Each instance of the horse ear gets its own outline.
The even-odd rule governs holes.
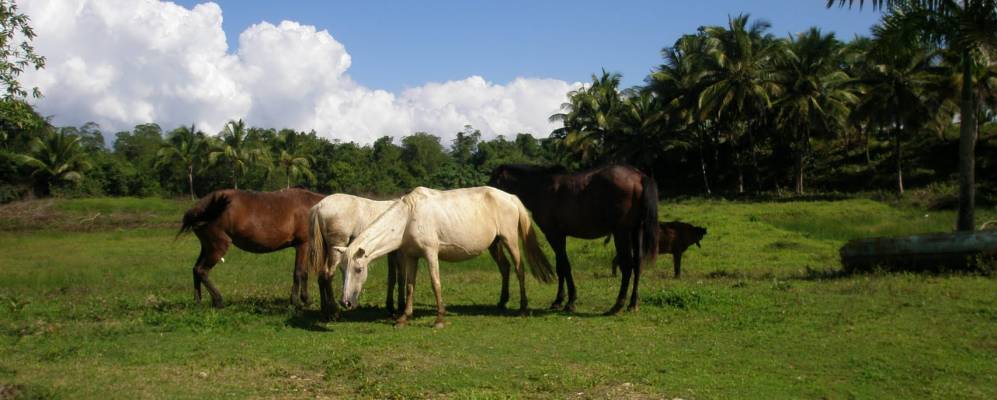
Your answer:
[[[344,254],[347,248],[343,246],[335,246],[331,248],[333,249],[333,250],[341,254]]]

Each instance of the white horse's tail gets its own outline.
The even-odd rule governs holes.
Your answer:
[[[327,251],[325,242],[323,225],[319,206],[314,206],[309,212],[309,254],[308,252],[309,269],[312,274],[317,274],[326,262],[326,255]]]
[[[524,244],[526,258],[529,265],[531,274],[538,280],[544,283],[549,283],[553,282],[554,274],[553,269],[539,245],[528,211],[517,197],[516,201],[519,212],[519,231]]]

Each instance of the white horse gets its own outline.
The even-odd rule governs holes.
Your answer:
[[[524,270],[522,266],[519,241],[524,242],[526,256],[533,276],[543,282],[551,282],[553,274],[551,266],[540,248],[527,210],[516,196],[491,187],[479,187],[442,191],[419,187],[397,201],[351,242],[348,247],[338,247],[348,261],[344,271],[343,303],[348,307],[354,306],[367,276],[368,262],[392,251],[398,251],[406,288],[406,300],[404,312],[396,321],[396,325],[405,325],[413,314],[413,296],[416,267],[419,258],[427,258],[437,307],[437,317],[434,327],[444,327],[443,317],[444,313],[439,275],[439,259],[450,261],[462,261],[475,257],[487,248],[500,268],[503,284],[499,307],[504,307],[508,297],[509,264],[502,249],[508,252],[515,267],[520,286],[520,312],[525,314],[527,310]]]
[[[330,250],[335,246],[344,246],[357,236],[396,201],[378,201],[345,194],[334,194],[324,198],[310,209],[309,220],[309,262],[312,272],[317,274],[320,290],[322,315],[326,318],[338,318],[338,307],[333,293],[331,280],[342,261],[341,253]],[[388,270],[387,307],[389,313],[394,314],[393,288],[399,273],[398,262],[395,254],[388,255],[389,272]],[[402,305],[404,285],[399,285],[399,310]]]

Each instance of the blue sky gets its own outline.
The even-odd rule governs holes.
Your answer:
[[[235,50],[240,32],[260,21],[275,23],[290,20],[327,30],[352,55],[352,65],[347,73],[363,86],[395,92],[430,82],[439,82],[479,75],[490,81],[504,83],[517,77],[552,78],[570,82],[585,81],[601,68],[622,73],[627,86],[638,84],[660,60],[659,50],[675,41],[681,34],[693,32],[701,25],[725,24],[729,15],[744,13],[771,21],[773,34],[784,35],[816,25],[846,40],[856,34],[867,34],[880,15],[870,9],[827,9],[823,0],[590,1],[569,1],[363,1],[337,2],[312,0],[302,1],[216,0],[223,10],[223,26],[231,52]],[[176,3],[189,7],[204,1],[184,0]]]

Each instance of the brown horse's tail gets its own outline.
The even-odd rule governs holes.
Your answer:
[[[519,227],[520,235],[524,243],[526,259],[530,267],[531,276],[544,283],[549,283],[553,282],[554,275],[553,268],[547,259],[540,246],[528,212],[524,205],[517,198],[516,201],[519,212]]]
[[[659,233],[658,210],[658,196],[657,185],[653,178],[642,173],[642,197],[641,202],[643,215],[641,223],[639,240],[640,246],[640,253],[638,258],[641,263],[649,263],[653,265],[656,259],[658,251],[658,237]]]
[[[320,211],[320,206],[316,205],[309,210],[309,251],[308,256],[309,269],[312,274],[317,274],[326,261],[326,246],[323,225]]]
[[[189,232],[195,228],[201,226],[218,218],[226,209],[230,203],[230,199],[222,192],[214,192],[202,198],[193,206],[185,212],[182,222],[182,225],[175,238]]]

